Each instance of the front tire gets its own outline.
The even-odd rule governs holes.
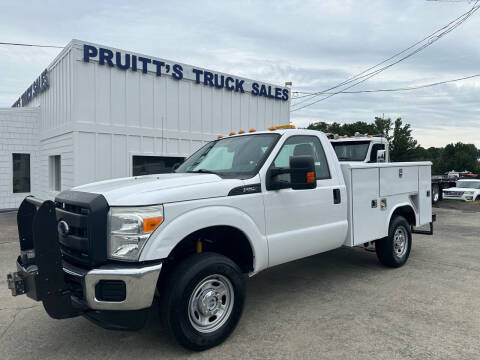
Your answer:
[[[191,255],[175,267],[170,274],[161,294],[163,301],[161,308],[161,315],[170,333],[178,343],[190,350],[199,351],[205,350],[220,344],[229,336],[236,326],[242,314],[245,294],[245,278],[240,269],[233,261],[226,257],[215,253],[204,253]]]
[[[376,241],[375,246],[377,257],[382,264],[389,267],[399,267],[405,264],[409,256],[411,248],[412,240],[411,227],[407,220],[401,216],[397,216],[392,219],[390,223],[388,236],[386,238]]]

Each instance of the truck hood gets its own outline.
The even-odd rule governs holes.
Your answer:
[[[161,174],[124,178],[102,181],[76,187],[71,190],[100,194],[105,197],[110,206],[133,206],[157,204],[201,199],[215,197],[227,196],[230,190],[235,187],[243,185],[243,181],[238,179],[223,179],[219,176],[214,174],[182,173],[170,173],[168,174]]]

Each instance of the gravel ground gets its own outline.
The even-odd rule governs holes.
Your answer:
[[[117,332],[101,329],[83,318],[53,320],[47,316],[41,305],[23,296],[13,298],[6,287],[6,273],[13,270],[18,250],[16,235],[15,214],[0,214],[0,347],[2,359],[163,359],[189,358],[208,359],[214,358],[229,359],[421,359],[480,359],[480,214],[469,209],[462,210],[435,208],[438,218],[434,236],[415,235],[413,248],[408,263],[400,269],[389,269],[379,265],[375,254],[359,248],[343,248],[276,267],[261,273],[249,280],[245,311],[237,329],[227,341],[219,347],[200,353],[191,353],[176,345],[165,333],[155,311],[144,329],[138,332]]]

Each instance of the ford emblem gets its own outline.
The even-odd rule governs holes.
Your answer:
[[[67,222],[63,220],[60,220],[57,226],[58,232],[60,235],[64,236],[64,237],[68,235],[70,230],[69,226]]]

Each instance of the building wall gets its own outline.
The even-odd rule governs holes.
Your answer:
[[[61,166],[60,179],[60,191],[68,189],[73,187],[75,183],[74,178],[74,146],[73,135],[72,131],[67,133],[43,139],[40,141],[38,160],[39,190],[34,194],[42,199],[53,199],[59,191],[55,191],[52,187],[51,183],[52,179],[50,159],[51,156],[60,155]]]
[[[73,73],[72,68],[74,65],[71,54],[71,47],[67,46],[55,59],[48,67],[49,88],[34,98],[27,106],[40,108],[41,118],[39,125],[39,135],[41,139],[47,139],[53,136],[68,132],[73,130],[72,115],[72,104],[74,101],[72,91],[73,90],[72,83]]]
[[[38,127],[40,119],[40,110],[37,108],[21,109],[13,108],[0,109],[0,209],[6,209],[17,208],[25,196],[38,192],[40,188],[39,180],[39,169],[38,165],[39,151]],[[30,154],[30,181],[31,193],[13,193],[13,170],[12,153],[25,153]]]
[[[156,75],[154,69],[149,68],[147,74],[140,71],[123,70],[105,65],[100,65],[97,59],[83,60],[83,42],[73,41],[71,45],[72,92],[72,119],[75,135],[74,186],[95,181],[132,175],[132,155],[142,155],[186,157],[220,134],[227,134],[231,131],[246,130],[251,128],[264,129],[272,125],[285,124],[289,123],[289,101],[276,100],[252,95],[247,91],[243,93],[196,84],[193,78],[189,78],[187,70],[190,65],[183,65],[186,76],[181,80],[174,80],[170,74]]]
[[[49,88],[34,97],[26,107],[0,110],[0,208],[15,208],[27,194],[12,194],[12,152],[27,152],[31,154],[31,193],[44,199],[53,199],[57,192],[52,190],[49,157],[59,154],[61,158],[61,190],[95,181],[132,175],[132,156],[143,155],[175,157],[186,157],[219,134],[252,128],[260,130],[269,126],[289,123],[290,102],[252,95],[247,89],[244,93],[197,84],[192,76],[192,66],[181,64],[185,69],[185,78],[176,81],[169,73],[158,76],[153,68],[149,67],[147,72],[126,70],[99,64],[98,57],[84,62],[83,42],[74,39],[54,60],[48,67]],[[235,77],[244,80],[251,88],[252,80]]]
[[[38,148],[36,163],[38,175],[35,180],[39,185],[32,194],[43,199],[53,199],[58,192],[51,189],[50,183],[51,179],[49,157],[55,155],[61,155],[61,190],[69,189],[74,186],[74,152],[73,135],[74,125],[72,121],[73,89],[72,84],[74,63],[71,54],[72,48],[68,45],[54,60],[48,67],[49,88],[34,98],[25,109],[34,107],[39,109],[39,116],[37,136]]]

